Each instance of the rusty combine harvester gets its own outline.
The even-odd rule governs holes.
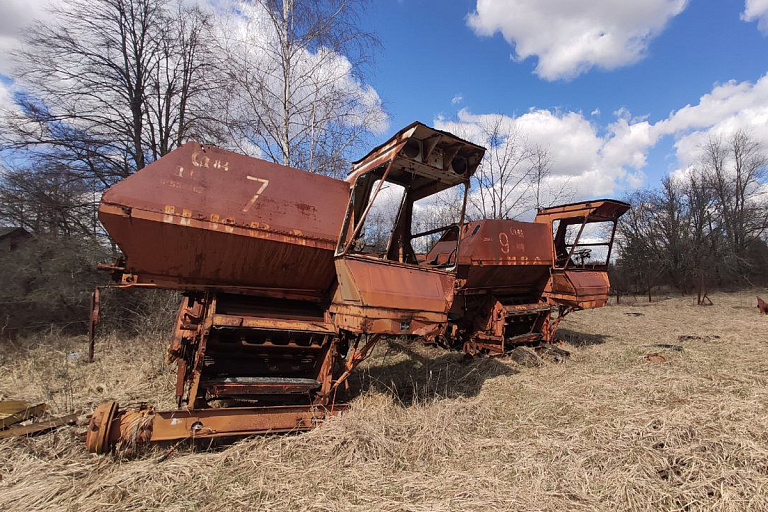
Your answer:
[[[86,439],[88,450],[103,454],[119,444],[304,430],[344,408],[343,396],[350,372],[364,359],[382,336],[411,336],[471,354],[501,354],[518,345],[553,341],[559,320],[570,311],[605,305],[610,285],[606,271],[617,220],[630,206],[610,199],[540,209],[534,222],[464,219],[470,180],[482,159],[485,149],[450,134],[414,122],[355,164],[345,182],[190,142],[105,191],[100,207],[100,219],[125,256],[110,267],[117,286],[179,290],[183,295],[167,357],[177,363],[176,410],[160,412],[149,406],[120,411],[116,402],[103,403],[91,416]],[[457,223],[419,233],[412,233],[414,204],[452,187],[460,187],[465,201]],[[403,192],[386,248],[366,245],[365,231],[375,199],[390,186]],[[603,241],[585,236],[593,223],[606,223]],[[594,250],[601,253],[601,262],[590,256]]]

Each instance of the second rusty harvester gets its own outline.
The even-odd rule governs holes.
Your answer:
[[[624,202],[602,200],[540,209],[533,223],[508,220],[464,221],[471,178],[483,158],[484,148],[417,122],[412,124],[354,164],[345,182],[195,143],[186,144],[104,192],[100,208],[100,220],[126,257],[111,267],[118,286],[172,289],[184,292],[167,356],[178,364],[177,411],[157,411],[149,406],[120,412],[117,402],[106,402],[93,413],[87,433],[88,449],[102,454],[117,444],[309,429],[328,414],[344,408],[335,398],[349,375],[383,335],[416,336],[470,353],[502,353],[518,344],[551,341],[560,318],[570,310],[603,306],[608,298],[607,268],[617,219],[629,208]],[[457,219],[448,225],[416,233],[414,211],[428,206],[431,196],[458,186],[464,200]],[[369,243],[373,212],[385,194],[394,211],[386,243]],[[607,223],[602,240],[594,235],[593,223]]]

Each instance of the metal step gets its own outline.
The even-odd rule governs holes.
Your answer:
[[[201,385],[212,395],[217,397],[228,396],[259,395],[280,394],[302,394],[319,388],[321,383],[315,379],[301,378],[261,377],[229,377],[205,380]]]

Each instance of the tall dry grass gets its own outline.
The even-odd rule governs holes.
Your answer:
[[[473,359],[396,341],[379,347],[374,357],[357,375],[355,384],[362,393],[348,414],[306,434],[251,438],[210,451],[187,446],[159,464],[157,450],[130,457],[104,457],[87,455],[78,436],[82,429],[70,427],[40,437],[0,442],[0,510],[100,510],[108,509],[221,510],[612,510],[768,510],[768,318],[758,316],[752,294],[718,295],[713,307],[696,307],[691,299],[677,298],[650,304],[623,305],[576,313],[564,323],[563,337],[572,356],[567,362],[528,368],[505,359]],[[43,340],[3,355],[0,392],[24,398],[43,397],[50,390],[68,397],[72,407],[83,407],[106,399],[170,398],[171,370],[160,365],[162,344],[146,340],[113,340],[101,345],[100,360],[92,366],[69,358],[70,345],[83,346],[80,340],[60,340],[53,351]],[[649,352],[662,353],[668,362],[655,365],[642,359]],[[64,361],[67,375],[58,377],[56,367]],[[64,391],[67,379],[72,380],[72,392]]]

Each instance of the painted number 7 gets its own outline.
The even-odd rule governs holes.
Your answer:
[[[269,183],[269,180],[255,177],[251,176],[247,176],[247,179],[258,182],[261,184],[256,192],[242,210],[243,213],[247,213],[251,208],[254,204],[258,198],[264,191],[267,187]]]

